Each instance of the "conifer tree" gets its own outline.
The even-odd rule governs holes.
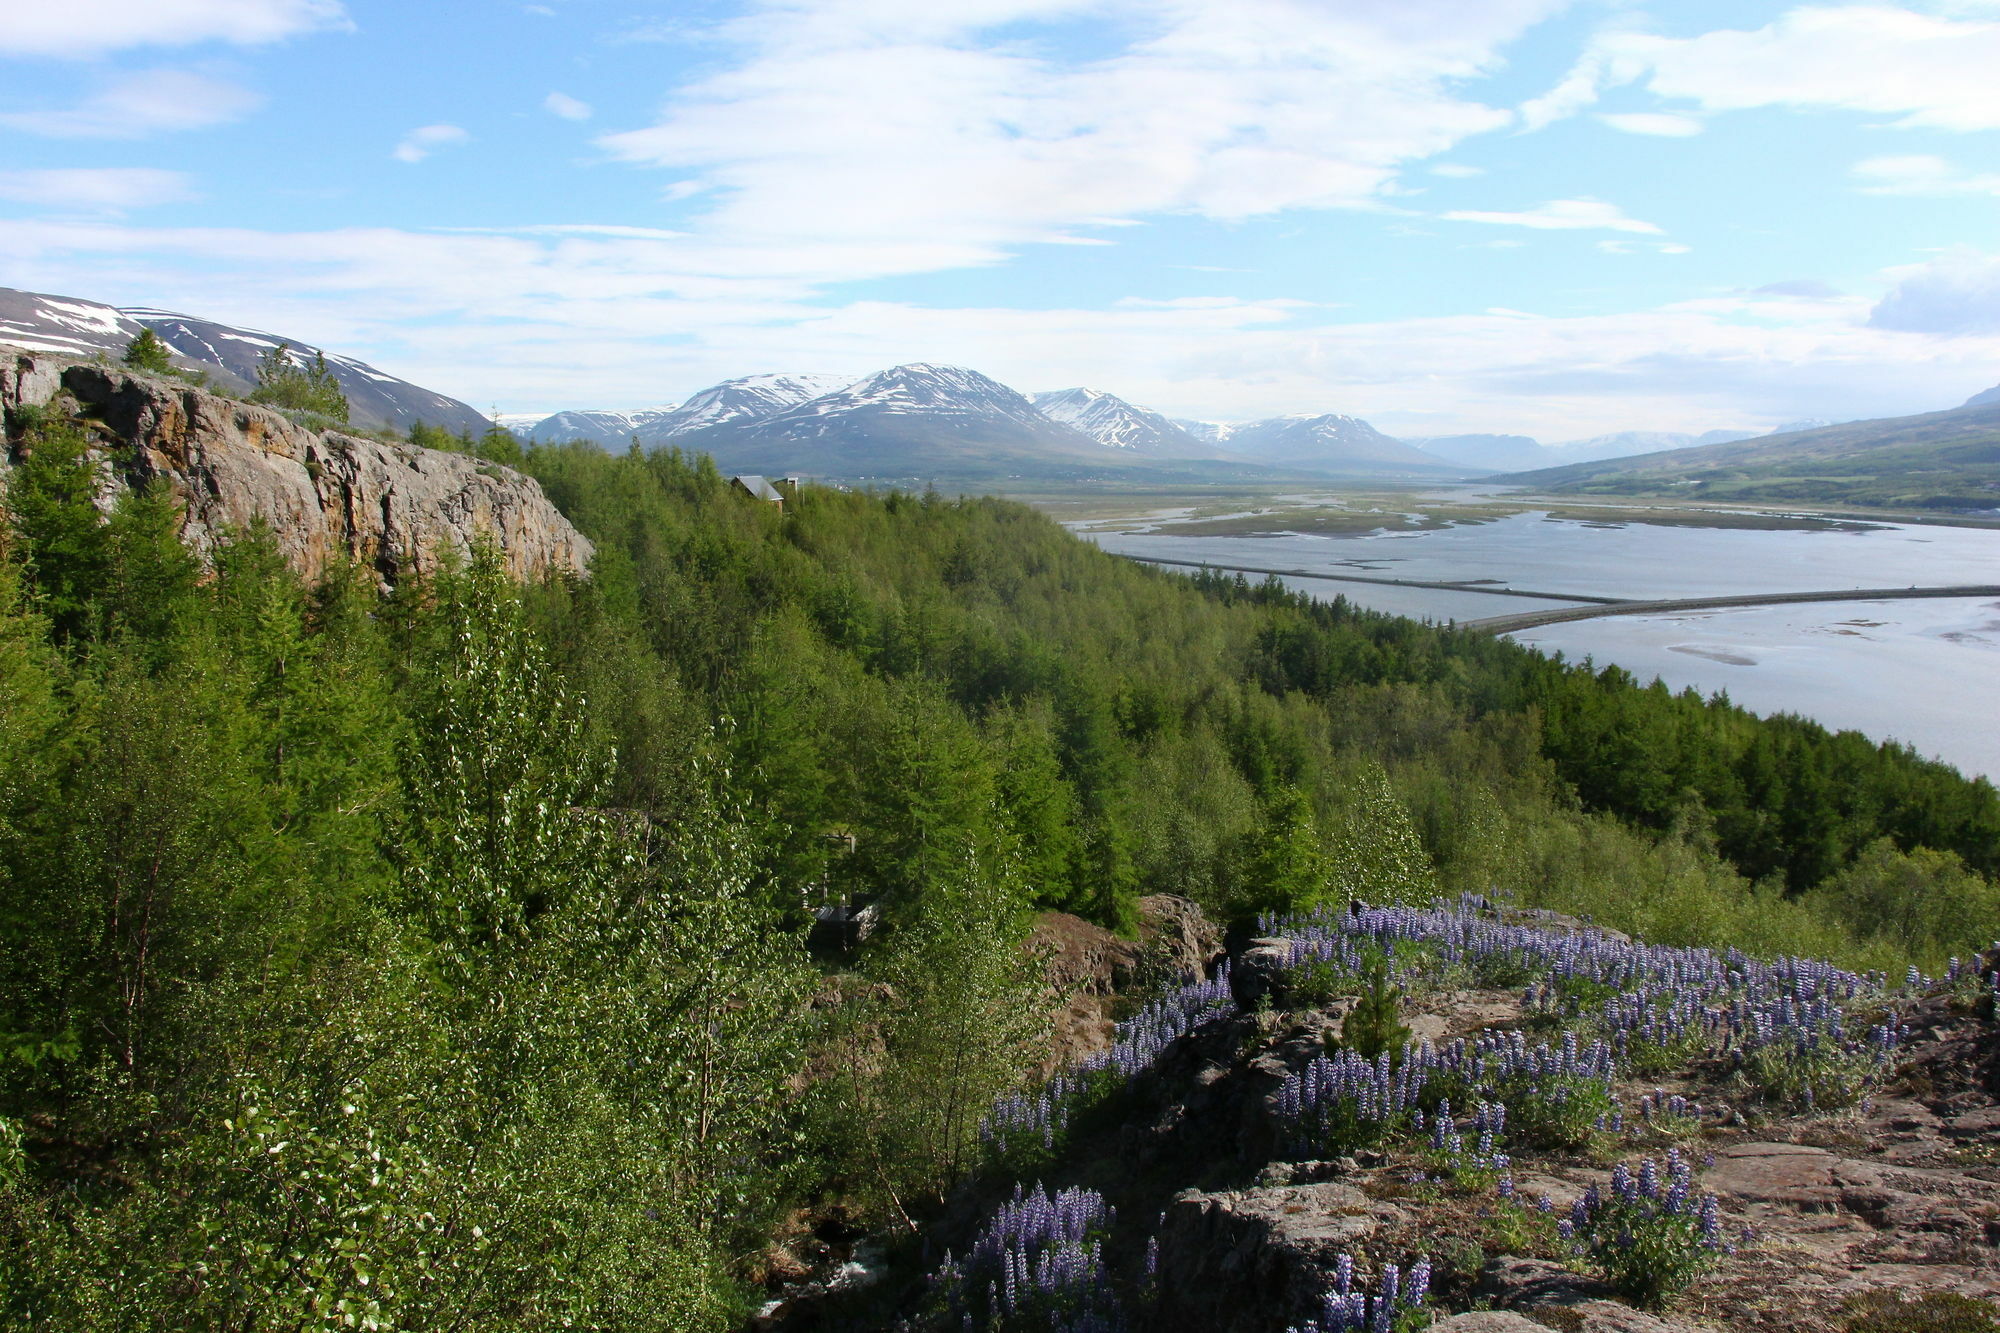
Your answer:
[[[83,431],[71,423],[40,419],[24,434],[25,456],[14,469],[5,491],[7,511],[41,609],[59,641],[81,635],[89,625],[92,601],[101,590],[107,563],[107,539],[101,514],[94,503],[99,475]]]
[[[349,420],[350,404],[321,352],[316,351],[310,364],[300,365],[291,350],[289,343],[282,341],[259,357],[257,368],[258,387],[249,395],[249,401],[266,404],[287,410],[309,412],[342,424]]]
[[[150,327],[144,327],[128,342],[122,357],[123,364],[144,371],[159,374],[167,373],[172,367],[170,352],[165,344]]]

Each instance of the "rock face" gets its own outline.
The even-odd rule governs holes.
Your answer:
[[[473,457],[306,429],[274,411],[114,367],[10,350],[0,354],[0,408],[49,407],[72,410],[96,430],[105,480],[102,504],[158,477],[183,506],[182,540],[206,560],[233,533],[260,519],[268,524],[288,562],[311,578],[334,560],[345,557],[372,569],[386,582],[433,570],[447,551],[465,553],[482,533],[491,537],[511,574],[524,579],[585,571],[593,547],[546,499],[536,481]]]
[[[1221,1193],[1184,1192],[1172,1200],[1158,1234],[1165,1329],[1226,1333],[1273,1328],[1279,1318],[1307,1319],[1318,1313],[1323,1294],[1331,1288],[1337,1260],[1385,1227],[1405,1220],[1402,1210],[1346,1183],[1325,1183]]]

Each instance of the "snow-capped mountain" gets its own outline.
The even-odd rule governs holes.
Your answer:
[[[647,444],[657,443],[704,429],[761,420],[847,387],[852,381],[844,377],[809,374],[761,374],[724,381],[690,396],[685,402],[644,425],[640,435]]]
[[[623,449],[636,437],[642,440],[653,427],[673,413],[674,408],[669,406],[628,413],[598,410],[567,410],[547,416],[521,415],[499,417],[500,424],[524,441],[551,443],[585,441],[611,449]]]
[[[229,326],[172,312],[143,308],[117,308],[87,300],[0,288],[0,344],[87,357],[102,353],[115,359],[143,328],[151,328],[182,367],[206,371],[224,391],[243,392],[255,387],[258,358],[284,340],[301,359],[309,359],[324,349],[278,335]],[[367,363],[326,352],[326,363],[349,400],[351,420],[358,426],[406,430],[418,421],[452,430],[484,431],[488,419],[468,404],[382,372]]]
[[[1170,420],[1172,424],[1204,444],[1221,446],[1226,443],[1237,427],[1231,423],[1176,418]]]
[[[726,422],[676,434],[673,444],[712,453],[719,465],[773,471],[794,470],[857,476],[907,476],[947,470],[963,475],[990,471],[1005,475],[1032,467],[1089,465],[1116,457],[1087,435],[1042,415],[1028,398],[980,373],[961,367],[916,363],[894,367],[760,419]]]
[[[1052,421],[1071,427],[1107,447],[1155,455],[1181,457],[1208,452],[1205,443],[1160,414],[1104,392],[1080,387],[1032,395],[1033,406]]]
[[[1360,418],[1336,414],[1298,414],[1237,426],[1226,439],[1229,451],[1260,463],[1337,474],[1412,472],[1462,474],[1463,469],[1382,433]]]

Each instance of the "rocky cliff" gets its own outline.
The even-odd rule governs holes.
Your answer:
[[[234,532],[260,519],[269,525],[287,559],[309,578],[341,556],[373,568],[385,582],[434,569],[446,551],[465,552],[481,533],[490,535],[512,574],[529,579],[585,569],[593,548],[527,476],[477,458],[302,427],[274,410],[227,399],[185,385],[97,363],[0,348],[0,404],[13,422],[23,407],[70,413],[90,427],[100,449],[104,505],[155,478],[163,480],[183,506],[183,539],[205,559]],[[16,446],[11,440],[0,467],[3,478]]]

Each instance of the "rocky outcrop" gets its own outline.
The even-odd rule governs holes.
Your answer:
[[[8,350],[0,352],[0,405],[12,416],[25,406],[72,412],[94,430],[105,481],[101,503],[155,479],[163,480],[183,508],[182,539],[203,558],[258,519],[267,524],[288,562],[310,578],[341,558],[366,566],[387,583],[433,570],[449,552],[463,554],[483,535],[491,539],[511,573],[524,580],[585,571],[592,545],[555,509],[532,478],[477,458],[305,428],[273,410],[227,399],[182,384],[91,362]]]
[[[1260,1333],[1284,1320],[1311,1318],[1319,1312],[1322,1295],[1331,1289],[1339,1257],[1356,1251],[1380,1230],[1407,1221],[1404,1211],[1347,1183],[1324,1183],[1219,1193],[1183,1192],[1166,1211],[1158,1236],[1165,1330],[1211,1333]]]

